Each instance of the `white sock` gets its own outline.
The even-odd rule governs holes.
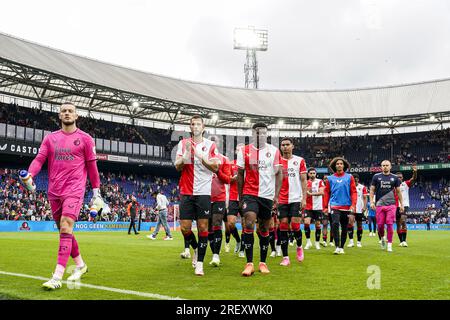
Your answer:
[[[84,262],[80,254],[78,257],[73,258],[74,262],[75,262],[76,266],[80,268],[84,266]]]

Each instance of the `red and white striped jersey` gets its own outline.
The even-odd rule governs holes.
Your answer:
[[[238,185],[237,180],[235,181],[230,183],[229,196],[229,201],[238,201],[239,196],[238,195]],[[236,160],[234,160],[231,164],[231,175],[232,177],[238,174],[238,167],[236,163]]]
[[[400,186],[400,190],[402,194],[403,204],[404,207],[409,207],[410,203],[409,202],[409,190],[411,186],[412,182],[412,179],[405,181],[402,182]],[[396,193],[395,194],[396,205],[399,206],[398,197]]]
[[[356,213],[361,213],[365,210],[364,203],[364,196],[365,198],[368,194],[367,189],[364,185],[360,184],[359,184],[356,186],[357,194]]]
[[[243,190],[243,195],[250,195],[267,199],[273,200],[275,193],[275,186],[276,180],[275,176],[281,164],[281,157],[279,149],[268,143],[263,149],[257,149],[253,144],[249,144],[239,150],[237,156],[237,166],[240,168],[245,170],[245,176]]]
[[[227,197],[226,192],[226,185],[229,185],[231,177],[231,168],[229,160],[227,157],[221,154],[218,154],[218,157],[221,163],[218,170],[217,174],[213,173],[212,181],[211,198],[211,202],[219,202],[224,201],[225,203]]]
[[[179,183],[180,190],[180,194],[185,195],[211,195],[211,189],[212,175],[213,173],[202,164],[202,160],[195,157],[193,150],[191,153],[191,162],[184,165]],[[202,142],[197,144],[190,138],[184,139],[179,142],[177,152],[177,156],[181,156],[184,154],[186,142],[190,141],[197,151],[202,153],[205,158],[206,156],[209,160],[218,158],[218,152],[215,144],[213,141],[203,138]]]
[[[318,196],[315,196],[307,195],[306,204],[305,210],[323,210],[323,197],[322,195]],[[319,192],[319,189],[325,187],[323,180],[319,179],[314,179],[314,181],[313,181],[309,179],[307,182],[307,189],[311,192]]]
[[[301,174],[307,174],[306,161],[301,157],[294,155],[289,159],[281,158],[281,162],[283,171],[283,183],[280,191],[279,200],[279,204],[289,204],[302,201],[303,196],[301,182]]]

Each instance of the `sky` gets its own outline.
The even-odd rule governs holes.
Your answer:
[[[245,51],[232,49],[234,28],[251,26],[268,30],[268,52],[257,52],[259,67],[259,89],[297,90],[338,89],[372,87],[450,78],[450,1],[444,0],[277,0],[229,0],[225,1],[205,0],[79,0],[75,1],[41,0],[0,0],[0,32],[5,33],[55,48],[111,63],[176,78],[235,87],[244,87],[244,75]]]

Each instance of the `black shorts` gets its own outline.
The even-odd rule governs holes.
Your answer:
[[[396,212],[396,222],[399,222],[402,215],[406,216],[407,212],[409,211],[409,207],[405,206],[407,207],[404,207],[404,212],[402,213],[400,213],[400,209],[401,208],[397,207]]]
[[[304,210],[304,218],[310,218],[315,221],[324,219],[323,218],[323,212],[320,210]]]
[[[211,200],[209,195],[198,195],[194,196],[188,195],[181,195],[180,208],[180,220],[187,220],[208,219],[211,215]]]
[[[242,214],[251,211],[256,213],[258,219],[267,220],[271,219],[272,213],[273,201],[268,199],[263,198],[249,195],[244,195],[242,201],[243,201],[242,210]]]
[[[278,205],[278,218],[280,219],[288,217],[289,218],[295,217],[299,217],[301,216],[300,211],[300,202],[294,202],[296,203],[286,204],[282,204]]]
[[[215,202],[211,203],[211,211],[212,215],[216,214],[220,214],[224,216],[226,216],[227,212],[226,209],[226,205],[225,201],[218,201],[220,202]]]
[[[239,201],[229,201],[229,206],[227,211],[227,215],[232,215],[237,216],[239,213]]]
[[[355,213],[355,219],[357,222],[361,222],[363,221],[363,217],[364,217],[363,213]]]

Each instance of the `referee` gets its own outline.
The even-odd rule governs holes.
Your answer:
[[[128,234],[132,233],[131,232],[131,231],[132,226],[135,234],[136,235],[140,233],[136,231],[135,223],[136,215],[138,211],[138,204],[135,197],[133,196],[131,197],[132,201],[128,204],[127,211],[127,212],[130,217],[130,225],[128,230]]]

